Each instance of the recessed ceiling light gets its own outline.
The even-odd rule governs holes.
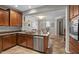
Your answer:
[[[40,19],[43,19],[47,16],[36,16]]]
[[[33,7],[30,5],[27,7],[30,9]]]
[[[30,14],[38,12],[34,9],[33,9],[29,11],[29,15]]]
[[[15,7],[18,7],[18,5],[15,5]]]

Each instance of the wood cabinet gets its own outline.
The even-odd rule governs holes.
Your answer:
[[[21,26],[22,24],[22,14],[19,12],[12,10],[10,10],[10,26]]]
[[[22,46],[26,47],[26,42],[25,35],[21,34],[16,35],[18,36],[17,39],[17,44]]]
[[[9,26],[9,11],[7,10],[0,9],[0,26]]]
[[[51,50],[52,50],[52,48],[50,49],[50,48],[48,48],[48,38],[49,36],[42,36],[43,37],[43,39],[40,39],[40,38],[39,39],[36,39],[35,40],[33,38],[34,35],[30,35],[30,34],[22,34],[22,33],[17,33],[17,34],[8,34],[8,35],[4,35],[0,37],[0,52],[3,51],[9,48],[15,46],[15,45],[19,45],[27,48],[30,48],[41,52],[49,53],[52,52]],[[38,47],[39,49],[38,50],[36,48],[34,49],[34,46]],[[34,45],[34,43],[37,43],[37,45]],[[37,42],[36,40],[38,40]],[[41,40],[43,40],[42,42]],[[43,51],[41,49],[43,49]],[[39,44],[39,43],[41,43]],[[38,41],[39,41],[39,42]]]
[[[79,53],[79,42],[70,36],[70,41],[69,41],[69,49],[71,53]],[[79,5],[71,5],[69,6],[69,17],[70,19],[69,19],[71,23],[71,20],[73,20],[73,18],[75,18],[75,17],[79,16]],[[75,19],[74,19],[75,20]]]
[[[79,15],[79,6],[78,5],[74,5],[74,16],[75,16]]]
[[[2,39],[0,37],[0,53],[2,50]]]
[[[45,53],[49,53],[48,48],[48,37],[46,36],[44,36],[44,51]]]
[[[32,35],[22,34],[18,34],[18,36],[17,43],[22,46],[30,48],[33,48],[33,36]]]
[[[16,34],[8,34],[10,35],[5,35],[2,37],[3,43],[3,48],[2,49],[4,50],[9,48],[15,45],[16,45]]]
[[[6,10],[0,9],[0,26],[21,26],[22,24],[22,13],[14,10],[8,9]]]
[[[79,53],[79,42],[71,37],[70,38],[69,45],[69,49],[71,53]]]
[[[69,18],[70,20],[75,17],[79,15],[79,6],[77,5],[70,5],[69,8]]]
[[[27,35],[27,33],[25,38],[26,40],[26,46],[30,48],[33,48],[33,35]]]
[[[72,19],[74,15],[74,6],[72,5],[73,6],[69,6],[69,18]]]

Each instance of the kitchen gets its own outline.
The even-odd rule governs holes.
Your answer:
[[[65,21],[67,21],[66,17],[68,16],[66,13],[66,7],[67,7],[69,6],[60,5],[54,6],[56,5],[0,5],[0,52],[3,54],[9,54],[7,53],[12,54],[12,53],[15,54],[22,54],[26,52],[28,55],[29,51],[33,51],[29,53],[31,53],[31,54],[35,53],[39,54],[42,53],[40,54],[46,53],[44,54],[60,53],[69,53],[65,51],[65,49],[68,50],[69,48],[68,42],[69,42],[67,38],[68,36],[69,38],[68,34],[67,36],[68,32],[67,33],[64,32],[68,30],[68,26],[66,29],[67,24],[66,26],[67,22]],[[60,29],[62,29],[62,35],[58,33],[60,33]],[[60,21],[63,26],[60,25],[60,27],[59,27]],[[23,51],[22,53],[21,48],[25,50],[26,51]],[[16,49],[11,49],[15,47]],[[19,52],[17,52],[18,50],[20,48]],[[59,19],[59,23],[57,23],[58,21]],[[17,49],[16,46],[17,48],[18,46],[18,49]],[[66,34],[66,37],[65,35]],[[9,52],[6,52],[7,51]]]

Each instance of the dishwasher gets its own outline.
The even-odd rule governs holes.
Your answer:
[[[34,36],[33,38],[34,48],[33,46],[34,50],[36,50],[42,52],[44,52],[44,40],[42,36]]]

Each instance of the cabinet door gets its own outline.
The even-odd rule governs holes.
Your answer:
[[[71,37],[70,36],[69,48],[70,52],[73,53],[79,53],[79,45],[78,41],[77,41]]]
[[[0,9],[0,26],[3,26],[4,22],[4,11]]]
[[[74,16],[74,6],[72,5],[70,6],[69,7],[69,17],[71,20]]]
[[[26,47],[33,48],[33,36],[31,35],[27,35],[26,37],[27,41],[26,45],[28,46]]]
[[[22,46],[26,47],[26,42],[25,35],[22,34],[18,34],[17,44]]]
[[[16,26],[17,24],[17,23],[16,20],[17,22],[16,17],[16,12],[12,10],[10,10],[10,26]]]
[[[48,53],[48,37],[44,36],[44,52],[47,53]]]
[[[6,35],[2,37],[3,43],[3,50],[4,50],[13,46],[16,45],[16,38],[15,34],[9,34],[11,35]]]
[[[11,46],[17,45],[16,44],[16,34],[11,34],[13,35],[10,35],[11,42]]]
[[[2,37],[3,41],[3,50],[7,49],[7,48],[11,47],[11,40],[10,35],[6,35]]]
[[[9,26],[9,11],[7,10],[5,11],[4,12],[4,26]]]
[[[79,6],[78,5],[74,5],[74,16],[77,16],[79,13]]]
[[[1,10],[0,8],[0,25],[3,26],[8,26],[9,24],[9,12],[6,10]]]
[[[21,25],[22,20],[21,22],[22,19],[22,17],[21,13],[18,12],[13,10],[10,10],[10,26],[21,26],[22,24]]]
[[[22,14],[18,12],[16,13],[17,15],[17,26],[21,26],[22,24]]]
[[[0,37],[0,53],[2,50],[2,39]]]

